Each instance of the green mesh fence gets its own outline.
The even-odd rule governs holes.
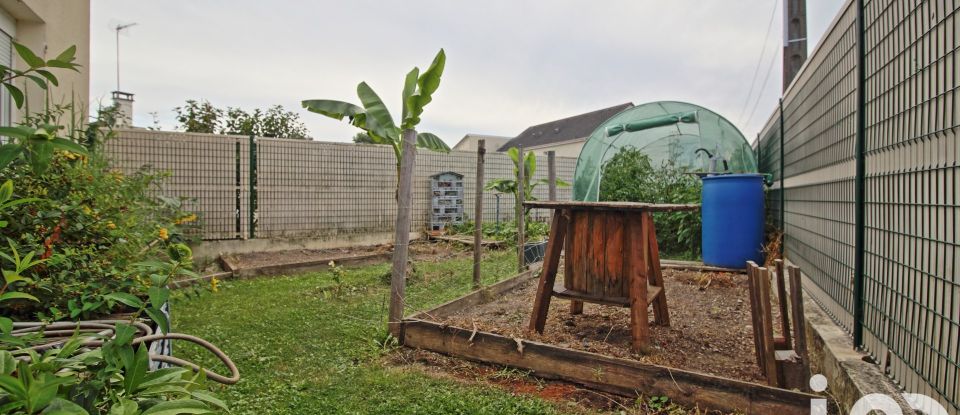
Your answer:
[[[864,0],[860,11],[857,2],[848,1],[784,97],[782,114],[775,112],[771,119],[783,117],[783,124],[767,122],[757,146],[762,173],[773,173],[777,183],[783,163],[785,255],[803,268],[809,293],[841,326],[859,336],[863,346],[886,373],[908,392],[932,396],[952,414],[960,412],[960,243],[958,237],[960,146],[957,142],[960,113],[958,77],[960,70],[960,3],[954,0],[930,2]],[[862,295],[855,297],[855,256],[863,254]],[[863,183],[863,222],[855,222],[857,183]],[[858,59],[864,63],[862,108],[856,100]],[[855,166],[858,156],[863,158],[866,173],[858,177]],[[862,131],[864,152],[857,151],[856,136]],[[858,228],[865,232],[861,247],[854,242]],[[855,120],[860,110],[865,118],[861,131]],[[858,40],[862,34],[864,54],[858,57]],[[854,323],[854,309],[862,310],[862,320]],[[857,12],[862,11],[862,33],[858,32]],[[781,144],[784,157],[778,160]]]

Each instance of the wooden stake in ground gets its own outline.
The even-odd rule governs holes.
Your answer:
[[[525,240],[525,218],[523,205],[524,201],[525,184],[525,167],[523,147],[518,145],[518,168],[516,188],[517,189],[516,206],[517,239],[518,261],[518,272],[523,272],[525,269],[524,246]]]
[[[547,151],[548,169],[548,182],[549,190],[548,197],[550,201],[555,201],[557,198],[557,189],[556,166],[555,151]]]
[[[474,247],[473,278],[473,286],[475,290],[481,287],[481,278],[480,267],[482,247],[482,227],[483,205],[484,170],[485,140],[481,138],[478,142],[476,178],[475,216]]]
[[[407,129],[402,132],[403,137],[397,206],[397,216],[395,230],[395,238],[391,279],[391,294],[389,310],[388,328],[393,336],[399,338],[404,308],[404,296],[411,216],[412,184],[416,153],[416,130]]]

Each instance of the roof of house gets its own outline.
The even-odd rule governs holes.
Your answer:
[[[486,148],[498,148],[511,139],[511,137],[507,137],[481,134],[468,133],[455,145],[454,145],[452,149],[457,150],[461,149],[476,150],[476,140],[483,139],[486,141]]]
[[[521,146],[525,148],[537,147],[587,137],[600,125],[615,114],[633,106],[631,102],[549,122],[529,127],[520,134],[509,141],[497,150],[504,151],[512,147]]]

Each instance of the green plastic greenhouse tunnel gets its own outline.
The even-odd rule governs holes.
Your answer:
[[[648,156],[653,166],[663,166],[668,164],[692,173],[709,171],[710,154],[727,161],[725,172],[733,173],[757,173],[757,163],[749,143],[736,127],[723,117],[705,108],[684,102],[660,101],[632,107],[615,115],[594,130],[581,150],[576,167],[574,181],[574,200],[587,201],[598,201],[604,165],[622,149],[631,148],[639,150]]]

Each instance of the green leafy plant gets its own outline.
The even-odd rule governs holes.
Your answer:
[[[87,149],[81,145],[64,137],[56,136],[61,127],[47,124],[38,127],[23,125],[12,127],[0,127],[0,134],[13,140],[13,142],[0,146],[0,170],[5,168],[17,159],[22,157],[28,162],[35,174],[42,174],[47,170],[57,149],[79,155],[87,155]]]
[[[174,108],[179,129],[189,132],[216,134],[251,135],[266,137],[297,139],[310,139],[307,129],[296,112],[288,111],[281,105],[275,105],[262,110],[258,108],[250,111],[235,107],[218,108],[206,100],[187,100],[185,105]]]
[[[154,188],[164,174],[143,170],[127,175],[112,168],[98,145],[114,135],[109,125],[102,118],[90,123],[75,119],[78,112],[70,105],[55,105],[42,112],[25,117],[23,125],[3,130],[14,137],[14,143],[3,146],[5,151],[15,147],[16,156],[6,158],[0,172],[3,178],[11,182],[9,194],[16,193],[18,202],[6,201],[0,213],[0,236],[9,241],[11,251],[33,252],[45,262],[20,274],[27,280],[18,283],[18,291],[33,296],[38,302],[16,299],[0,304],[3,314],[13,318],[52,320],[94,317],[116,310],[103,296],[116,291],[146,296],[146,281],[132,265],[148,259],[165,257],[164,243],[184,240],[183,230],[192,227],[197,217],[182,211],[179,199],[152,196]],[[65,136],[49,138],[40,133],[64,132]],[[99,116],[108,116],[110,111],[100,111]]]
[[[534,189],[540,184],[550,184],[547,179],[532,180],[537,168],[536,155],[532,152],[525,153],[523,161],[520,160],[519,150],[515,147],[511,147],[507,152],[514,165],[514,179],[495,179],[490,181],[485,185],[485,189],[513,195],[515,203],[515,216],[525,215],[525,235],[528,240],[536,240],[537,230],[529,215],[530,209],[524,208],[518,203],[519,199],[518,187],[520,168],[522,164],[524,171],[523,188],[525,201],[537,200],[533,193]],[[568,182],[558,179],[555,184],[559,187],[566,187],[571,186]]]
[[[0,350],[0,411],[6,414],[50,414],[73,415],[102,414],[146,415],[153,414],[200,414],[229,409],[225,403],[207,390],[202,370],[194,374],[188,369],[177,367],[149,371],[149,357],[145,343],[134,344],[135,328],[130,325],[117,323],[114,338],[106,339],[101,348],[91,350],[81,347],[85,341],[97,338],[76,335],[60,347],[47,350],[41,354],[28,349],[16,352]]]
[[[402,115],[399,122],[395,122],[384,103],[374,90],[364,81],[357,86],[357,94],[363,106],[341,101],[321,99],[306,100],[302,101],[303,107],[312,112],[318,113],[339,120],[348,119],[350,124],[362,130],[374,144],[390,145],[395,153],[398,177],[402,155],[402,130],[414,130],[419,123],[425,106],[432,101],[432,96],[439,86],[446,59],[445,52],[441,48],[429,67],[421,73],[418,67],[414,67],[406,76],[402,93]],[[451,149],[435,134],[423,132],[416,135],[416,146],[435,151],[447,152]]]
[[[647,404],[648,408],[655,411],[659,411],[665,409],[669,405],[670,399],[666,396],[653,396],[648,399]]]
[[[71,318],[89,318],[115,311],[113,304],[105,300],[104,295],[115,292],[145,295],[148,279],[135,264],[152,259],[168,257],[163,247],[168,243],[186,240],[183,231],[197,218],[183,211],[178,200],[152,196],[152,188],[164,175],[147,171],[126,175],[110,168],[107,161],[98,151],[82,157],[59,151],[51,160],[48,170],[43,174],[37,174],[25,163],[14,163],[2,173],[17,183],[18,196],[35,200],[30,203],[16,205],[3,212],[1,219],[9,223],[0,230],[0,235],[13,242],[12,247],[22,252],[37,252],[37,256],[46,261],[42,267],[34,267],[23,275],[31,280],[20,287],[20,291],[34,295],[40,302],[16,301],[0,305],[3,314],[24,318],[58,319]]]
[[[619,201],[676,204],[699,203],[700,199],[701,181],[694,176],[687,174],[670,162],[658,167],[653,166],[648,156],[638,149],[632,148],[624,148],[603,165],[599,197],[601,201]],[[657,232],[660,251],[665,256],[693,259],[699,257],[700,247],[701,224],[699,212],[654,213],[654,221]]]
[[[187,100],[184,106],[173,108],[176,115],[176,119],[180,123],[179,127],[187,132],[214,134],[218,131],[221,126],[221,121],[220,119],[223,115],[223,110],[215,107],[208,101],[204,100]]]
[[[37,173],[43,173],[57,149],[82,154],[86,154],[86,149],[71,140],[58,136],[59,126],[47,123],[32,125],[0,126],[0,136],[7,136],[11,141],[0,146],[0,171],[18,158],[25,158]],[[22,70],[0,65],[0,83],[9,93],[17,108],[23,108],[28,102],[21,86],[17,85],[17,80],[29,80],[45,91],[49,89],[49,85],[58,86],[59,82],[51,70],[58,68],[76,71],[79,65],[75,63],[76,46],[72,46],[63,51],[54,59],[44,60],[28,48],[18,43],[14,43],[14,48],[21,59],[28,67]]]
[[[516,221],[510,221],[496,223],[485,222],[482,226],[483,239],[490,239],[503,242],[510,244],[515,244],[517,237],[517,228]],[[525,235],[528,240],[535,241],[545,239],[549,233],[549,224],[544,222],[532,221],[527,221],[525,224]],[[473,221],[464,221],[463,223],[450,225],[446,230],[451,234],[473,235],[475,224]]]
[[[58,68],[76,71],[80,65],[75,63],[76,46],[70,46],[53,59],[45,60],[36,55],[33,51],[21,44],[14,42],[13,47],[21,59],[28,67],[23,70],[17,69],[0,64],[0,83],[10,94],[17,108],[22,108],[28,102],[22,87],[16,85],[16,80],[28,79],[42,89],[47,91],[50,85],[59,86],[58,80],[51,70]]]

